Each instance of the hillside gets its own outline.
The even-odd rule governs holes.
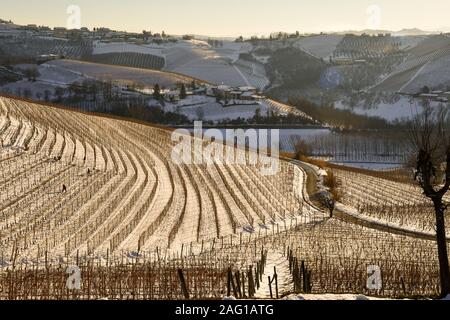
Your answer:
[[[211,166],[197,165],[177,165],[172,159],[172,150],[175,144],[171,139],[171,132],[163,129],[120,120],[89,115],[72,111],[0,97],[2,149],[0,155],[1,192],[0,241],[3,253],[16,252],[18,258],[70,256],[77,254],[101,254],[125,251],[142,251],[173,247],[178,248],[183,244],[193,244],[242,232],[270,228],[270,222],[297,213],[304,200],[295,196],[293,165],[282,162],[279,174],[263,177],[260,166],[215,164]]]
[[[189,83],[193,80],[191,77],[168,72],[152,70],[110,65],[106,64],[79,61],[75,60],[55,60],[47,63],[48,65],[71,71],[78,74],[102,80],[112,80],[126,83],[128,82],[132,83],[134,82],[144,86],[152,87],[157,83],[161,86],[171,87],[180,82]]]
[[[406,89],[411,82],[419,78],[426,67],[435,63],[440,63],[440,59],[450,56],[450,37],[442,35],[438,36],[431,36],[418,43],[417,45],[406,51],[407,55],[404,61],[396,67],[392,73],[391,73],[380,82],[373,89],[377,91],[389,91],[394,92]],[[435,76],[434,82],[440,82],[441,85],[448,80],[444,77]],[[414,87],[427,85],[425,78],[423,82],[416,81],[417,85]]]
[[[296,47],[300,48],[316,57],[326,59],[330,57],[336,49],[337,45],[341,42],[344,36],[340,35],[331,34],[329,35],[320,35],[303,38],[296,42],[295,45]]]

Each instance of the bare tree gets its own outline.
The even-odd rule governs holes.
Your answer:
[[[312,153],[312,149],[311,145],[304,140],[300,139],[298,139],[295,143],[294,147],[296,155],[296,159],[297,159],[301,160],[303,157],[307,157]]]
[[[450,275],[447,246],[444,214],[448,205],[443,202],[444,195],[449,191],[450,185],[450,123],[448,110],[443,107],[433,110],[430,106],[425,106],[423,113],[417,115],[413,122],[411,133],[412,140],[415,152],[417,157],[415,179],[420,185],[424,191],[424,195],[430,199],[433,203],[436,217],[436,234],[438,250],[440,272],[441,294],[443,296],[450,294]]]
[[[336,206],[336,202],[341,200],[340,184],[334,174],[332,170],[327,170],[327,174],[324,178],[323,184],[327,187],[328,191],[322,195],[320,199],[321,203],[328,209],[330,214],[330,218],[333,218],[333,214]]]

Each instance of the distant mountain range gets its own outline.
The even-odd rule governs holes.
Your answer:
[[[404,29],[397,31],[379,29],[379,30],[370,29],[358,30],[360,31],[352,30],[337,32],[334,33],[336,34],[347,34],[349,33],[359,35],[364,34],[373,35],[390,33],[394,36],[416,36],[427,35],[438,34],[442,32],[447,32],[447,30],[437,31],[426,31],[416,28],[412,28],[408,29]],[[445,29],[450,29],[448,28],[442,28]]]

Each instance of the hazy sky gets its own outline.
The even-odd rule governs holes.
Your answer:
[[[177,34],[193,33],[204,35],[227,36],[268,34],[273,31],[302,32],[333,31],[354,29],[379,28],[393,30],[416,27],[428,30],[444,29],[449,31],[450,4],[449,0],[285,0],[0,0],[0,18],[11,20],[19,24],[43,24],[51,26],[66,26],[69,15],[66,12],[68,6],[74,4],[81,8],[81,24],[90,28],[104,26],[114,29],[140,32],[145,29],[155,31],[165,30],[166,33]]]

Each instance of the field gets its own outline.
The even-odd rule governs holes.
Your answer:
[[[448,67],[450,60],[450,49],[447,54],[423,66],[420,72],[400,89],[404,92],[411,92],[413,93],[418,92],[426,85],[431,88],[438,89],[440,88],[445,90],[447,89],[447,85],[450,81],[450,71]]]
[[[296,215],[302,207],[302,199],[295,195],[293,166],[283,162],[280,173],[273,176],[262,176],[258,167],[238,165],[217,165],[205,167],[198,165],[175,165],[171,159],[172,142],[168,131],[128,122],[98,117],[2,98],[2,198],[3,202],[1,224],[2,258],[11,254],[17,259],[39,259],[45,257],[68,257],[77,254],[100,254],[152,250],[159,248],[175,248],[183,243],[199,243],[203,241],[266,227],[288,215]]]
[[[94,42],[93,51],[93,55],[106,54],[111,53],[130,52],[135,53],[148,54],[163,57],[162,51],[165,47],[161,45],[140,45],[128,43],[110,43]]]
[[[336,49],[337,45],[342,41],[343,37],[342,35],[317,35],[319,36],[314,36],[303,38],[296,42],[294,45],[313,55],[316,57],[321,58],[328,59],[333,53]]]
[[[20,34],[10,38],[6,37],[0,39],[0,44],[6,51],[6,52],[12,56],[31,58],[41,55],[53,54],[62,56],[73,59],[79,59],[83,57],[91,55],[93,48],[91,42],[87,41],[70,41],[66,39],[61,39],[41,37],[27,37]]]
[[[248,52],[249,48],[244,44],[236,44],[229,42],[225,42],[223,48],[214,48],[189,44],[186,43],[162,50],[165,55],[166,63],[164,70],[184,74],[216,84],[225,84],[231,86],[245,86],[251,84],[260,87],[265,85],[264,76],[259,72],[251,72],[247,76],[245,70],[241,71],[239,65],[236,66],[232,64],[239,59],[239,52]],[[260,77],[263,79],[261,83]]]
[[[306,164],[281,161],[279,174],[268,176],[261,175],[261,166],[221,164],[176,164],[172,159],[171,131],[138,123],[86,114],[54,106],[45,106],[4,97],[0,99],[1,115],[0,192],[2,203],[0,210],[0,299],[162,299],[237,297],[271,298],[267,277],[277,272],[277,294],[273,286],[272,297],[303,293],[364,294],[385,297],[435,296],[439,291],[435,242],[420,236],[422,230],[433,237],[432,214],[427,203],[416,186],[353,170],[333,168],[343,190],[342,207],[353,208],[368,225],[362,226],[347,219],[345,213],[334,220],[311,202],[307,189]],[[383,289],[374,291],[366,287],[367,267],[373,265],[382,269]],[[66,268],[76,265],[82,272],[81,290],[73,291],[66,287]],[[409,235],[397,235],[389,226],[407,230]],[[201,144],[224,148],[221,144],[205,141]],[[247,158],[253,154],[242,150]]]
[[[93,55],[85,59],[87,61],[97,63],[107,64],[127,67],[147,69],[155,70],[159,70],[163,68],[165,63],[164,58],[150,54],[139,53],[129,52],[120,52],[118,53],[108,53]]]
[[[153,70],[140,69],[120,66],[116,66],[94,63],[71,60],[58,60],[46,63],[50,66],[68,70],[81,75],[98,79],[109,80],[125,83],[137,83],[141,85],[153,88],[154,84],[159,84],[160,86],[171,87],[181,82],[190,83],[193,79],[189,77],[171,73]]]
[[[400,64],[382,81],[372,89],[380,91],[387,91],[394,92],[402,90],[413,89],[408,86],[410,82],[419,77],[426,66],[450,54],[450,37],[443,35],[440,36],[431,36],[420,42],[415,46],[406,51],[407,55],[404,61]],[[441,79],[442,78],[436,76],[433,81],[441,80],[445,83],[445,77]],[[422,87],[428,84],[426,83],[421,83]],[[414,89],[421,85],[417,84],[414,88]]]
[[[270,84],[270,82],[267,77],[264,65],[258,62],[250,61],[239,59],[234,64],[234,66],[239,72],[243,77],[248,85],[253,86],[258,89],[262,91]]]
[[[335,169],[334,172],[339,181],[342,192],[342,202],[347,205],[356,209],[363,216],[402,227],[414,231],[431,233],[435,232],[435,223],[434,210],[432,204],[423,194],[421,190],[417,185],[406,182],[397,182],[382,178],[368,176],[360,173],[343,170]],[[443,200],[450,201],[450,194],[449,192]],[[447,212],[446,220],[450,219],[450,213]],[[450,232],[450,226],[447,226],[447,232]]]
[[[255,116],[255,112],[259,109],[262,115],[266,115],[269,110],[269,106],[265,104],[240,105],[236,105],[224,107],[219,103],[216,102],[214,98],[207,97],[206,102],[192,106],[183,106],[179,108],[179,112],[184,115],[193,120],[198,120],[198,115],[200,111],[202,115],[202,120],[209,121],[220,121],[226,119],[232,120],[240,118],[243,119],[250,119]],[[174,105],[171,110],[175,110],[178,106]],[[165,110],[170,110],[168,106]]]

